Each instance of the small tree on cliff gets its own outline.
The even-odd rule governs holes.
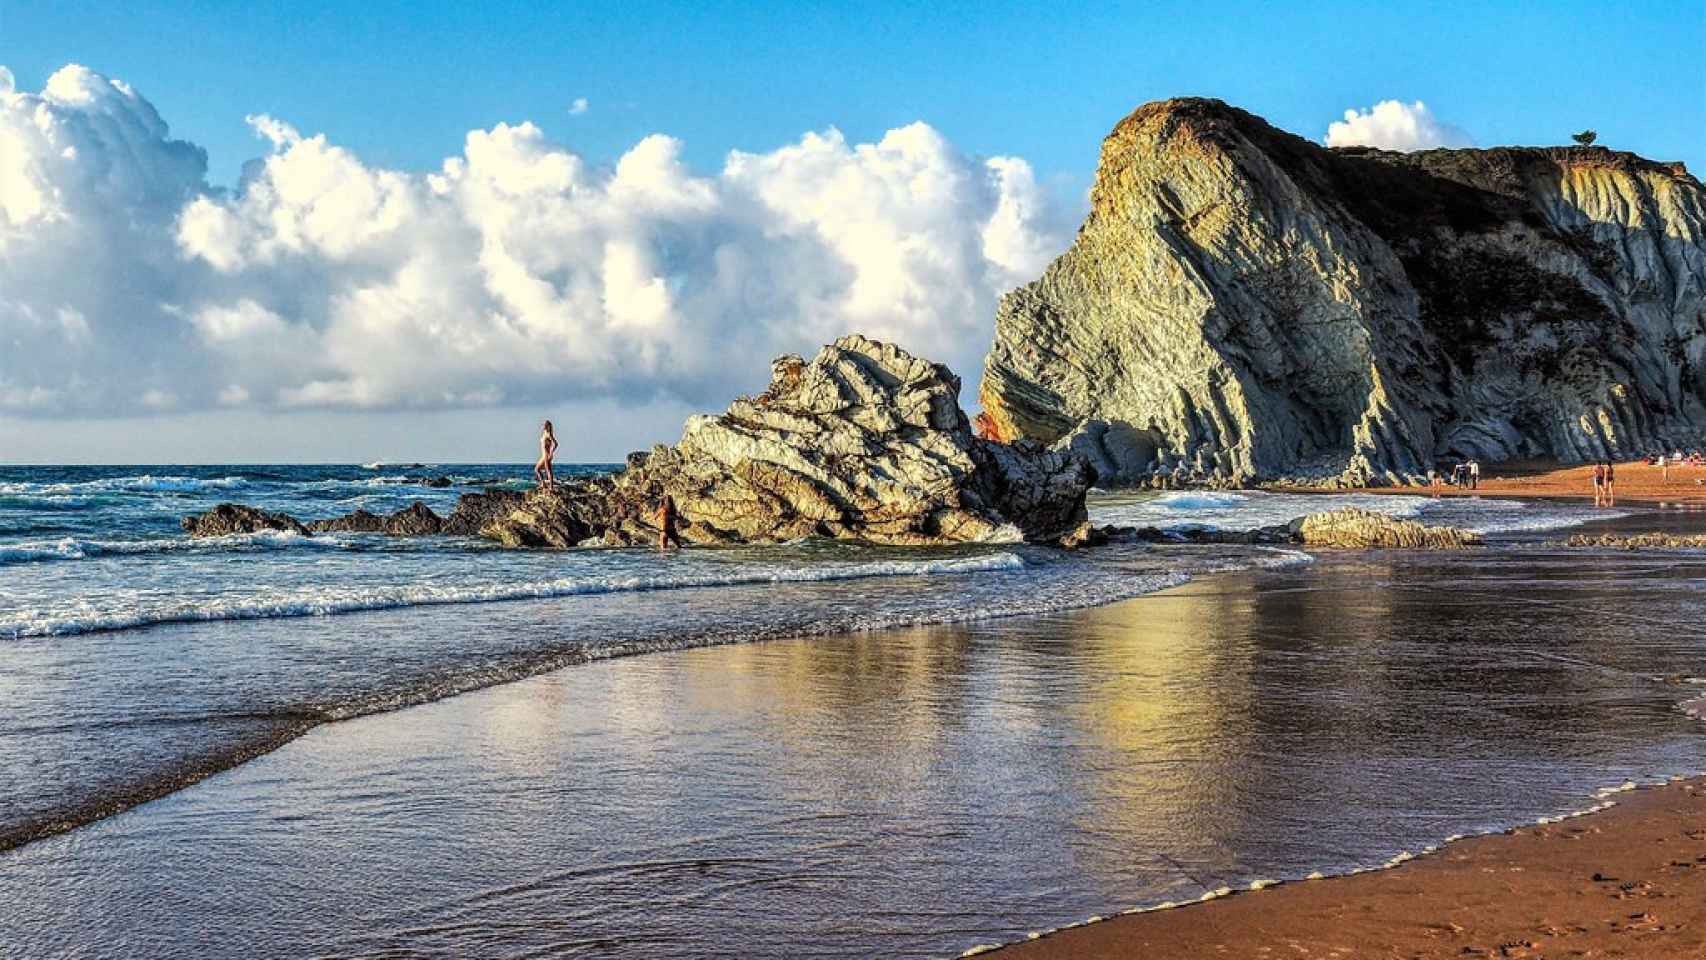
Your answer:
[[[1572,139],[1579,145],[1584,147],[1593,145],[1597,138],[1597,133],[1593,130],[1589,129],[1572,135]]]

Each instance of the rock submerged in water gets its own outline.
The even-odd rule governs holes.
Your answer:
[[[1622,535],[1611,534],[1601,535],[1575,534],[1566,541],[1566,546],[1633,550],[1638,549],[1706,549],[1706,535],[1690,534],[1672,534],[1650,532]]]
[[[902,546],[984,541],[1076,542],[1087,528],[1085,496],[1096,475],[1084,458],[1023,443],[1008,445],[979,438],[958,403],[960,381],[950,370],[884,343],[853,334],[825,347],[810,361],[788,355],[773,362],[770,386],[758,396],[739,398],[723,414],[691,417],[678,444],[633,455],[622,474],[525,492],[493,490],[463,496],[451,517],[441,520],[421,503],[386,518],[362,512],[313,524],[316,531],[344,530],[405,535],[443,533],[480,535],[511,546],[565,548],[591,543],[614,546],[654,543],[659,537],[654,510],[665,495],[674,499],[682,541],[701,544],[773,543],[816,537]]]
[[[1357,508],[1343,508],[1305,516],[1289,523],[1246,530],[1127,528],[1104,527],[1092,532],[1091,539],[1096,542],[1122,538],[1154,543],[1188,543],[1250,545],[1283,543],[1328,548],[1361,549],[1457,549],[1483,544],[1481,535],[1464,529],[1451,527],[1430,527],[1417,522]]]
[[[1453,527],[1430,527],[1414,521],[1356,508],[1345,508],[1301,517],[1288,525],[1293,542],[1311,546],[1360,549],[1381,548],[1424,549],[1454,549],[1482,544],[1482,537],[1477,533]]]
[[[310,534],[310,529],[286,514],[270,512],[242,505],[226,503],[204,513],[182,518],[181,525],[194,539],[271,531],[286,532],[306,536]]]

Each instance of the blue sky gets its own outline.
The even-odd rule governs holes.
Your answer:
[[[25,145],[0,158],[0,286],[0,461],[522,460],[540,418],[557,420],[569,459],[607,460],[677,435],[683,416],[762,387],[770,356],[814,348],[850,330],[896,341],[961,372],[972,403],[998,296],[1033,278],[1070,242],[1105,132],[1139,103],[1185,94],[1219,97],[1315,141],[1346,113],[1396,99],[1390,115],[1425,119],[1426,143],[1557,144],[1592,126],[1606,145],[1706,171],[1706,3],[1360,4],[694,4],[83,2],[0,2],[0,143]],[[209,159],[160,137],[154,111]],[[261,190],[226,194],[250,160]]]
[[[832,124],[857,141],[922,118],[965,152],[1022,155],[1046,178],[1086,184],[1101,135],[1138,103],[1180,94],[1217,96],[1316,140],[1343,110],[1391,98],[1422,101],[1484,145],[1556,143],[1588,125],[1609,145],[1706,170],[1706,9],[1700,2],[1373,4],[1363,3],[935,4],[599,4],[367,2],[263,4],[221,2],[47,3],[0,0],[0,57],[31,90],[66,61],[81,63],[142,90],[181,136],[208,148],[214,183],[233,183],[243,161],[261,152],[243,117],[261,111],[348,146],[374,164],[424,170],[459,150],[466,131],[525,118],[594,160],[610,160],[645,134],[663,131],[681,139],[695,168],[714,168],[728,149],[766,150]],[[585,115],[568,112],[577,96],[590,101]]]

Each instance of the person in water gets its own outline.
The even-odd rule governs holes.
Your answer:
[[[536,481],[543,487],[550,487],[554,485],[553,459],[558,446],[552,423],[548,419],[543,423],[540,441],[540,457],[536,464],[534,473]]]
[[[673,499],[670,495],[665,494],[657,510],[656,515],[660,532],[659,546],[660,550],[668,549],[671,544],[678,548],[682,546],[676,527],[676,509]]]

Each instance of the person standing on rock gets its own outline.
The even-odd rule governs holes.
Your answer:
[[[673,499],[670,495],[665,494],[657,510],[656,515],[660,531],[659,550],[667,550],[672,543],[675,547],[680,548],[682,544],[676,529],[676,509]]]
[[[536,464],[534,473],[536,481],[541,487],[550,487],[554,485],[553,459],[558,446],[551,421],[547,420],[543,423],[540,441],[540,457]]]

